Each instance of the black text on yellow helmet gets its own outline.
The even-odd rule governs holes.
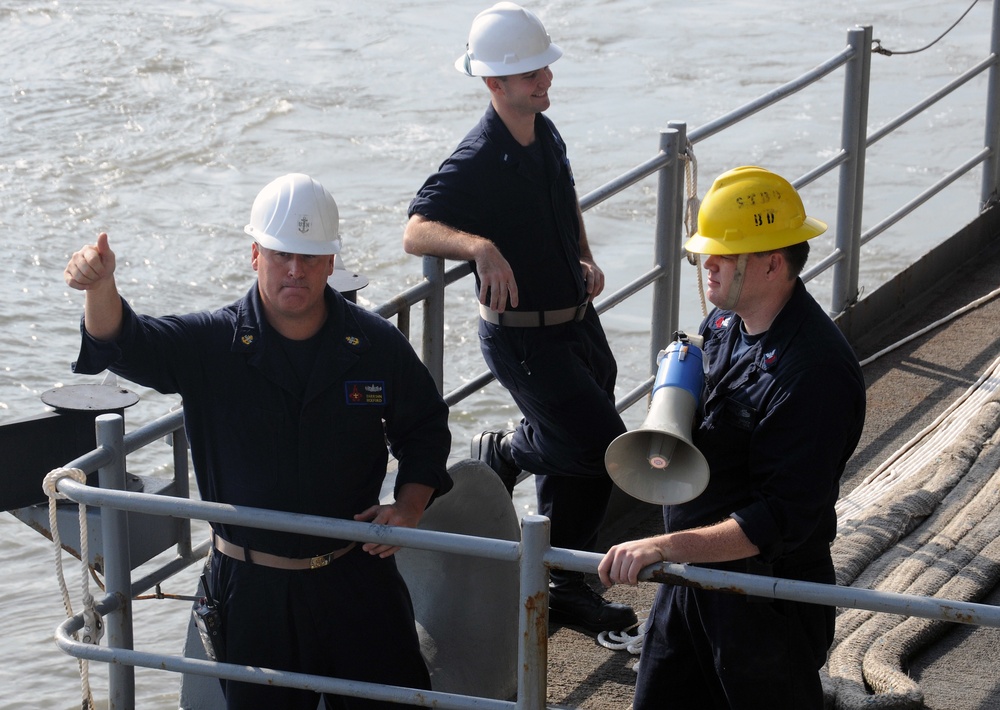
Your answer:
[[[697,232],[684,244],[687,252],[710,255],[729,255],[772,251],[808,240],[826,231],[827,224],[806,215],[802,201],[794,187],[782,177],[766,169],[754,166],[743,166],[728,171],[719,176],[706,194],[699,211]]]

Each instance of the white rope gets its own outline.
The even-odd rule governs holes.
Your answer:
[[[984,304],[1000,295],[1000,289],[997,289],[971,302],[965,306],[917,331],[909,336],[878,352],[859,363],[864,366],[878,359],[884,355],[946,323],[971,310]]]
[[[892,495],[892,487],[915,474],[962,433],[973,413],[978,411],[1000,385],[1000,358],[997,358],[974,384],[931,423],[887,459],[852,491],[838,500],[836,505],[839,532],[843,532],[850,520],[862,518],[869,509],[885,497]],[[862,367],[897,348],[1000,295],[999,288],[959,309],[864,360]]]
[[[640,616],[637,623],[621,631],[603,631],[598,634],[597,640],[600,645],[611,650],[617,651],[622,650],[626,651],[632,655],[640,656],[645,636],[648,626],[648,609],[645,616]],[[638,673],[639,665],[639,660],[633,666],[632,670]],[[635,633],[628,633],[634,631]]]
[[[48,498],[49,524],[54,545],[56,570],[65,610],[68,618],[74,616],[69,592],[64,577],[62,562],[62,548],[57,517],[57,500],[68,498],[57,490],[58,480],[68,477],[85,485],[87,476],[80,468],[57,468],[48,473],[43,480],[43,490]],[[81,547],[82,577],[82,599],[84,607],[84,625],[82,629],[82,639],[76,633],[73,637],[91,644],[98,644],[103,636],[104,629],[103,620],[94,607],[94,599],[89,590],[89,549],[86,510],[86,505],[78,503]],[[78,659],[81,678],[82,704],[83,710],[94,710],[94,702],[89,681],[89,662],[84,659]]]

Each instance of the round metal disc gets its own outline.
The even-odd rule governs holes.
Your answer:
[[[58,409],[88,411],[112,411],[126,408],[136,404],[139,400],[138,395],[126,389],[116,385],[82,384],[59,387],[46,391],[41,395],[41,399],[44,404]]]

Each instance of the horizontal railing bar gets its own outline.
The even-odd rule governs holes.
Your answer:
[[[396,686],[333,678],[265,668],[223,663],[172,655],[146,652],[88,644],[73,639],[72,635],[83,626],[82,616],[78,615],[63,622],[56,630],[56,643],[67,655],[86,660],[239,681],[305,689],[311,691],[427,707],[441,708],[506,710],[515,706],[514,702],[454,694],[428,690],[418,690]]]
[[[670,158],[666,153],[660,152],[637,166],[583,196],[580,200],[581,209],[585,211],[652,175],[670,164]]]
[[[476,376],[464,384],[453,390],[444,396],[444,400],[450,407],[475,393],[495,379],[491,372],[485,371]]]
[[[707,590],[719,591],[761,597],[912,616],[964,624],[1000,627],[1000,607],[986,604],[869,589],[771,577],[667,562],[647,566],[639,575],[639,580],[670,584],[680,584]],[[545,562],[555,568],[584,572],[595,572],[602,556],[598,553],[552,548],[544,555]]]
[[[389,301],[375,308],[374,312],[386,319],[390,318],[398,313],[405,308],[412,306],[430,297],[432,290],[432,283],[428,281],[424,280],[396,295]]]
[[[905,204],[867,231],[862,234],[860,239],[862,246],[874,238],[915,210],[956,180],[989,157],[991,153],[990,149],[984,147],[981,151],[940,180],[929,187],[909,202]]]
[[[622,397],[616,401],[616,407],[619,412],[623,412],[636,403],[651,391],[655,381],[655,375],[649,378]]]
[[[793,94],[816,82],[845,64],[853,57],[854,49],[848,45],[841,52],[799,77],[716,119],[688,132],[688,139],[692,144],[706,139]]]
[[[603,313],[623,301],[635,294],[654,282],[666,272],[665,267],[655,267],[606,297],[595,306],[599,314]]]
[[[404,546],[418,546],[422,549],[478,556],[507,561],[518,561],[517,542],[456,534],[390,526],[320,516],[186,499],[169,496],[98,488],[82,484],[66,476],[58,481],[57,490],[76,502],[128,511],[175,517],[181,517],[326,537]]]
[[[996,57],[989,57],[971,68],[926,98],[870,134],[867,139],[867,146],[872,146],[883,138],[945,97],[996,63]]]
[[[208,540],[193,548],[189,556],[177,556],[170,560],[141,579],[133,581],[131,588],[131,594],[133,598],[143,594],[169,578],[192,565],[204,561],[212,547],[211,541]]]
[[[814,278],[820,273],[826,270],[844,258],[843,252],[839,249],[835,248],[832,252],[818,262],[810,268],[803,272],[801,276],[803,282],[807,283]]]
[[[809,171],[791,183],[798,190],[802,189],[847,161],[849,155],[843,150],[839,150],[837,154],[830,159]]]
[[[267,529],[412,547],[516,562],[519,558],[519,544],[511,541],[408,528],[395,528],[383,525],[201,501],[186,501],[169,496],[99,489],[64,477],[58,484],[59,491],[78,502],[137,512],[188,517]],[[660,572],[644,572],[644,578],[659,582],[688,583],[707,589],[728,590],[756,596],[887,612],[962,623],[1000,627],[1000,607],[859,588],[806,582],[680,565],[667,564],[652,567]],[[544,560],[555,567],[583,572],[595,572],[601,559],[599,554],[552,547]]]
[[[183,427],[184,420],[182,408],[168,413],[129,433],[125,433],[123,444],[126,454],[132,453]]]

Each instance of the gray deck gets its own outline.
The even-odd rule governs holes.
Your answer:
[[[930,423],[978,380],[990,364],[1000,355],[1000,297],[982,305],[881,357],[864,368],[868,391],[868,412],[863,436],[842,482],[842,493],[853,490],[861,480]],[[909,283],[894,287],[901,292],[910,287],[909,309],[885,307],[892,297],[882,293],[881,317],[863,325],[866,335],[854,337],[861,361],[1000,287],[1000,251],[952,243],[949,258],[961,256],[964,263],[948,266],[949,276],[937,279],[934,288],[925,288],[913,274],[905,276]],[[935,710],[981,710],[1000,706],[1000,629],[978,628],[955,624],[941,640],[912,657],[908,671],[924,691],[926,707]],[[552,625],[550,639],[549,701],[552,705],[585,708],[630,708],[636,656],[600,647],[592,636]],[[642,507],[623,521],[610,525],[602,545],[663,531],[658,508]],[[608,591],[608,598],[632,604],[640,613],[650,607],[656,585],[644,582],[638,588],[616,587]],[[980,601],[1000,605],[1000,585]],[[995,218],[988,224],[988,236],[995,237],[998,233]]]

